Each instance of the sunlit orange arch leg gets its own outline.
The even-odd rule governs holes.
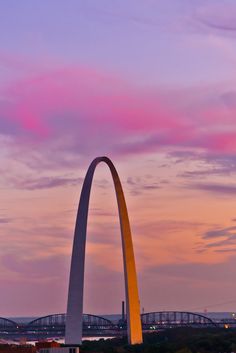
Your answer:
[[[76,222],[73,247],[71,263],[70,277],[67,309],[66,330],[65,343],[71,345],[76,344],[80,344],[82,340],[82,325],[83,303],[84,274],[85,250],[89,201],[92,182],[95,169],[100,162],[105,162],[108,166],[111,172],[115,188],[118,206],[121,232],[124,269],[127,310],[127,321],[128,339],[130,344],[135,344],[142,343],[142,330],[140,314],[140,310],[135,262],[133,248],[131,233],[127,209],[121,183],[117,172],[113,164],[109,158],[105,157],[97,157],[90,165],[85,178],[81,193]]]

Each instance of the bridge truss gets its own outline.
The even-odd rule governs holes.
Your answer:
[[[12,333],[12,332],[16,332],[18,329],[19,328],[17,323],[11,320],[6,318],[0,317],[0,334],[7,332]]]
[[[36,340],[50,338],[63,338],[65,334],[66,314],[54,314],[35,319],[27,324],[20,324],[5,318],[0,318],[0,338],[14,338],[27,337],[27,339]],[[179,327],[224,327],[226,322],[215,322],[206,316],[199,314],[190,312],[168,311],[162,311],[160,312],[156,312],[146,313],[141,315],[142,327],[143,331],[149,332],[155,330]],[[83,336],[120,336],[125,334],[127,326],[126,321],[122,322],[121,319],[117,324],[105,318],[99,316],[87,314],[83,314]],[[230,323],[229,327],[235,327]]]
[[[160,312],[156,312],[146,313],[141,315],[143,330],[153,330],[162,328],[187,327],[215,327],[218,325],[214,321],[207,317],[200,314],[190,312],[168,311],[162,311]]]
[[[36,319],[30,322],[25,328],[26,333],[33,334],[40,336],[48,336],[48,335],[57,337],[61,337],[65,335],[66,314],[53,314]],[[92,335],[116,330],[115,329],[115,326],[111,321],[99,316],[87,314],[83,314],[83,335]]]

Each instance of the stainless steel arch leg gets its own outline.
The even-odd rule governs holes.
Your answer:
[[[115,188],[118,206],[121,232],[123,256],[127,310],[127,321],[128,339],[130,344],[135,344],[142,343],[142,331],[140,313],[140,308],[138,292],[137,279],[131,232],[126,204],[120,180],[117,172],[113,164],[109,158],[105,157],[97,157],[90,165],[85,178],[81,193],[76,222],[72,254],[67,308],[66,330],[65,343],[71,345],[76,344],[80,344],[82,340],[82,325],[83,303],[84,275],[85,251],[88,211],[90,194],[93,177],[96,166],[101,162],[105,162],[108,166],[111,172]]]

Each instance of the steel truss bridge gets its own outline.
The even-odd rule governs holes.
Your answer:
[[[45,337],[49,335],[55,337],[64,337],[65,333],[66,314],[56,314],[54,315],[50,315],[43,317],[37,319],[32,321],[25,327],[25,331],[31,335],[34,334]],[[94,335],[109,335],[114,331],[115,325],[109,320],[99,316],[86,314],[83,314],[83,330],[84,334],[89,336]]]
[[[214,321],[207,317],[200,314],[190,312],[168,311],[163,311],[161,312],[154,312],[142,314],[141,317],[143,330],[152,330],[164,328],[185,327],[215,327],[218,325]]]
[[[38,318],[26,324],[18,323],[5,318],[0,318],[0,338],[7,339],[5,338],[18,339],[21,337],[25,337],[29,340],[34,340],[49,338],[63,338],[65,334],[65,330],[66,314],[55,314]],[[161,312],[157,312],[145,313],[141,315],[142,325],[144,332],[169,328],[182,327],[222,327],[228,324],[224,321],[220,322],[215,322],[206,316],[199,314],[190,312],[168,311],[163,311]],[[83,314],[83,336],[119,336],[125,334],[126,330],[126,322],[121,320],[119,322],[115,323],[105,318],[95,315]],[[229,325],[231,327],[236,327],[236,319],[235,323],[230,321]]]

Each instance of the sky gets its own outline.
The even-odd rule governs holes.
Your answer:
[[[21,0],[0,1],[0,242],[0,317],[37,316],[65,312],[66,308],[70,261],[76,212],[85,173],[94,157],[105,155],[111,158],[120,175],[128,207],[136,260],[141,306],[145,312],[166,310],[211,311],[236,311],[236,184],[235,180],[236,172],[236,5],[234,0],[100,0],[41,1]],[[99,165],[96,171],[91,196],[86,253],[84,312],[92,314],[120,313],[124,294],[124,283],[119,222],[112,178],[106,165]]]

